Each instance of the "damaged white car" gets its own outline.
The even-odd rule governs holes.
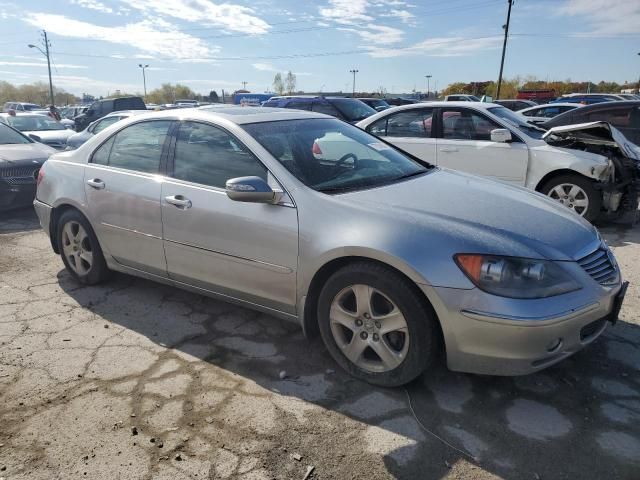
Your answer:
[[[577,134],[584,125],[573,131],[570,127],[560,127],[565,133],[554,129],[548,133],[538,127],[526,123],[520,116],[500,105],[476,102],[430,102],[387,109],[360,122],[356,125],[421,159],[440,166],[494,178],[501,181],[529,188],[554,198],[588,220],[593,221],[602,216],[612,217],[633,209],[637,202],[638,159],[634,149],[621,147],[611,133],[616,129],[608,128],[609,140],[603,139],[601,135]],[[329,146],[319,141],[319,148],[325,153]]]

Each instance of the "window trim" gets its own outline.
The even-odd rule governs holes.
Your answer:
[[[235,135],[226,128],[215,123],[199,119],[183,119],[175,122],[175,125],[171,132],[171,140],[167,154],[166,171],[165,176],[172,181],[183,183],[187,185],[217,192],[223,192],[226,196],[226,188],[218,187],[177,178],[173,176],[175,171],[175,158],[177,138],[180,127],[185,123],[196,123],[216,128],[227,134],[243,148],[253,156],[265,169],[268,177],[270,175],[274,178],[284,192],[291,198],[281,181],[276,177],[260,158],[260,157]]]
[[[168,150],[171,140],[172,133],[175,128],[177,121],[175,118],[156,118],[152,119],[145,119],[133,122],[122,126],[115,132],[106,138],[92,151],[87,160],[86,165],[93,165],[103,168],[107,168],[113,171],[124,172],[132,172],[136,174],[150,176],[155,176],[159,175],[163,176],[167,176],[167,160]],[[156,121],[167,121],[171,122],[167,131],[165,141],[162,147],[158,172],[156,173],[152,173],[118,167],[113,166],[109,164],[105,165],[93,162],[93,157],[100,148],[126,128],[136,125]],[[110,159],[111,150],[108,155]]]

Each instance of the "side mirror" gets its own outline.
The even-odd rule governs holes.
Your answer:
[[[33,140],[37,142],[42,142],[42,139],[38,135],[32,134],[27,135]]]
[[[507,143],[512,141],[512,137],[511,132],[507,129],[495,129],[490,132],[492,142]]]
[[[276,198],[276,194],[270,186],[262,178],[255,176],[242,177],[234,178],[226,181],[226,194],[231,200],[243,202],[262,203],[273,203]]]

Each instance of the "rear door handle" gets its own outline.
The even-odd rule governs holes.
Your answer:
[[[440,150],[442,152],[448,153],[451,152],[456,152],[459,150],[455,147],[441,147]]]
[[[192,204],[191,200],[188,199],[181,195],[175,195],[173,196],[166,196],[165,199],[166,202],[184,210],[185,209],[191,208]]]
[[[104,189],[106,185],[104,181],[103,181],[99,179],[95,178],[93,179],[87,180],[87,184],[93,188],[98,190],[103,189]]]

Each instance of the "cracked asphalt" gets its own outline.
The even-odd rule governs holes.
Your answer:
[[[442,365],[404,389],[381,389],[356,381],[338,369],[319,340],[309,343],[296,325],[222,302],[123,275],[100,287],[78,286],[65,271],[31,209],[0,215],[0,479],[225,479],[303,479],[313,465],[309,479],[387,478],[432,479],[640,479],[640,227],[609,226],[601,229],[631,283],[619,322],[594,344],[560,364],[535,375],[508,378],[455,374]]]

